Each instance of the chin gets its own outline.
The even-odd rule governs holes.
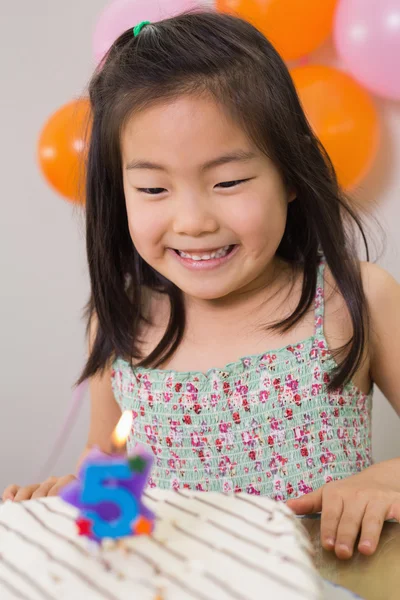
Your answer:
[[[209,300],[209,301],[221,299],[228,296],[234,292],[238,288],[231,286],[222,287],[218,286],[192,285],[184,286],[178,286],[186,296],[201,300]]]

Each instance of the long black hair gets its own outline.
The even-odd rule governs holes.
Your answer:
[[[316,286],[318,261],[322,252],[350,313],[354,335],[345,347],[344,358],[335,369],[329,387],[334,390],[350,380],[362,361],[368,326],[368,315],[355,244],[354,226],[359,229],[366,244],[361,221],[340,188],[330,159],[308,123],[286,65],[270,43],[254,26],[235,16],[208,11],[197,11],[146,26],[136,38],[131,29],[122,34],[115,42],[91,79],[89,93],[92,111],[92,129],[89,148],[86,185],[87,252],[91,283],[91,296],[87,309],[88,326],[96,316],[96,332],[89,358],[79,381],[105,369],[114,356],[128,357],[138,365],[157,367],[174,353],[183,337],[185,325],[185,312],[182,292],[145,262],[135,249],[129,234],[123,187],[120,141],[122,128],[132,114],[155,103],[174,99],[183,94],[208,93],[234,117],[260,149],[272,159],[288,188],[296,190],[297,199],[289,204],[286,228],[277,254],[304,273],[301,296],[298,305],[288,318],[270,326],[281,331],[288,331],[303,317],[312,304]],[[170,302],[170,319],[165,335],[149,356],[142,356],[139,349],[138,332],[146,317],[144,289],[166,293]]]

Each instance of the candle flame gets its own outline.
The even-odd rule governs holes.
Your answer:
[[[116,447],[121,448],[125,444],[131,430],[133,419],[132,411],[126,410],[122,415],[112,435],[112,442]]]

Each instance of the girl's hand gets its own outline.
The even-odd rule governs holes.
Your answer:
[[[75,479],[74,474],[61,477],[51,477],[42,483],[40,484],[35,484],[23,487],[14,484],[9,486],[4,490],[2,498],[3,501],[9,500],[17,502],[49,496],[57,496],[60,490]]]
[[[345,479],[329,483],[315,491],[300,498],[288,501],[287,505],[297,514],[305,514],[321,512],[321,544],[327,550],[335,550],[337,557],[343,559],[349,559],[353,553],[355,541],[361,529],[361,536],[358,545],[358,549],[362,554],[370,555],[374,553],[377,547],[383,526],[384,520],[395,519],[400,522],[400,459],[394,459],[371,466],[358,474]]]

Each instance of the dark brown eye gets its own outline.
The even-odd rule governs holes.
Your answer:
[[[244,179],[242,180],[237,180],[219,183],[216,187],[220,187],[223,189],[227,189],[235,187],[239,186],[238,185],[247,181],[249,181],[249,179]]]
[[[167,191],[163,188],[137,188],[138,191],[151,195],[155,195],[162,194],[160,193]]]

